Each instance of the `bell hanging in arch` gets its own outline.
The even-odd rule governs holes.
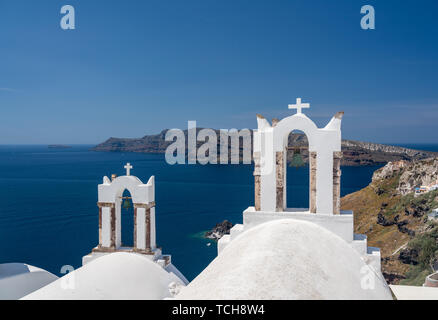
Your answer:
[[[300,166],[301,167],[305,166],[305,163],[302,157],[300,148],[294,148],[294,151],[292,160],[289,166],[291,167],[295,167],[297,170]]]
[[[123,203],[122,207],[127,210],[131,208],[132,207],[131,202],[128,197],[126,197],[123,199]]]

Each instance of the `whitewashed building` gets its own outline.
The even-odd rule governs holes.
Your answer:
[[[431,213],[429,214],[428,215],[428,220],[438,220],[438,207],[437,209],[433,209]]]

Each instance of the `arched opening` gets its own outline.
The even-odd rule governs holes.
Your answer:
[[[125,189],[120,197],[118,197],[116,205],[116,212],[118,227],[118,238],[122,241],[118,246],[129,247],[134,247],[134,209],[131,195],[129,191]]]
[[[310,208],[310,187],[309,150],[308,138],[304,132],[299,130],[292,130],[288,136],[287,144],[285,152],[285,193],[285,208],[293,209],[294,208]]]

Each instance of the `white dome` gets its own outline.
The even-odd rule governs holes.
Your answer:
[[[38,289],[39,289],[56,280],[58,277],[49,272],[39,268],[22,263],[7,263],[5,264],[0,264],[0,300],[9,299],[7,300],[18,299]]]
[[[23,298],[24,299],[37,300],[41,299],[46,300],[82,300],[97,299],[101,300],[118,299],[128,299],[133,300],[137,299],[152,300],[156,300],[171,297],[169,285],[175,289],[175,284],[183,286],[186,280],[173,265],[169,264],[165,269],[141,254],[132,253],[116,252],[117,253],[107,254],[92,261],[43,288]]]
[[[194,280],[177,295],[176,299],[250,299],[376,299],[392,299],[390,291],[379,271],[374,271],[368,267],[355,249],[341,238],[329,231],[315,224],[308,222],[289,219],[269,222],[265,223],[246,231],[230,243],[212,263]],[[374,276],[374,289],[361,288],[365,278],[366,285],[370,274]]]

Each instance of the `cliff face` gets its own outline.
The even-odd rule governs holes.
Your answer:
[[[412,162],[404,161],[400,161],[388,163],[386,166],[378,170],[374,173],[372,181],[377,182],[380,180],[388,179],[397,174],[400,175],[396,191],[401,195],[406,195],[410,193],[417,187],[434,185],[438,183],[438,158],[432,158],[422,161]]]
[[[389,283],[398,284],[422,285],[426,275],[432,273],[432,266],[438,262],[438,223],[428,221],[427,214],[438,207],[438,190],[432,191],[419,195],[414,194],[414,187],[436,182],[438,166],[438,158],[410,162],[406,161],[391,162],[375,172],[372,181],[369,186],[359,191],[344,197],[341,201],[343,210],[354,210],[355,226],[355,232],[368,235],[369,245],[381,248],[383,273]]]
[[[342,145],[344,157],[342,161],[342,165],[351,166],[374,165],[383,164],[391,161],[424,159],[433,156],[438,156],[437,153],[416,150],[393,146],[371,143],[348,140],[343,140]],[[166,149],[172,142],[165,142],[165,135],[168,130],[163,130],[160,134],[154,135],[148,135],[141,138],[134,139],[112,138],[92,148],[93,151],[120,152],[165,153]],[[302,134],[291,134],[289,137],[289,146],[306,146],[308,145],[306,136]],[[303,150],[302,155],[305,162],[308,162],[308,152]],[[289,162],[292,158],[293,152],[289,150],[287,158]],[[187,146],[187,130],[185,130],[186,144]],[[197,142],[198,147],[202,145],[202,142]],[[217,137],[219,138],[219,131],[216,130]],[[241,156],[243,150],[239,150]],[[218,145],[218,154],[220,149]]]
[[[124,138],[116,138],[112,137],[100,144],[91,149],[94,151],[121,152],[133,152],[156,153],[164,153],[166,149],[171,143],[165,141],[165,135],[168,130],[163,130],[160,134],[154,135],[148,135],[141,138],[130,139]]]
[[[432,159],[428,161],[417,162],[407,166],[407,169],[401,174],[399,183],[398,190],[402,195],[408,194],[413,187],[417,187],[423,185],[427,186],[438,183],[438,159]]]

